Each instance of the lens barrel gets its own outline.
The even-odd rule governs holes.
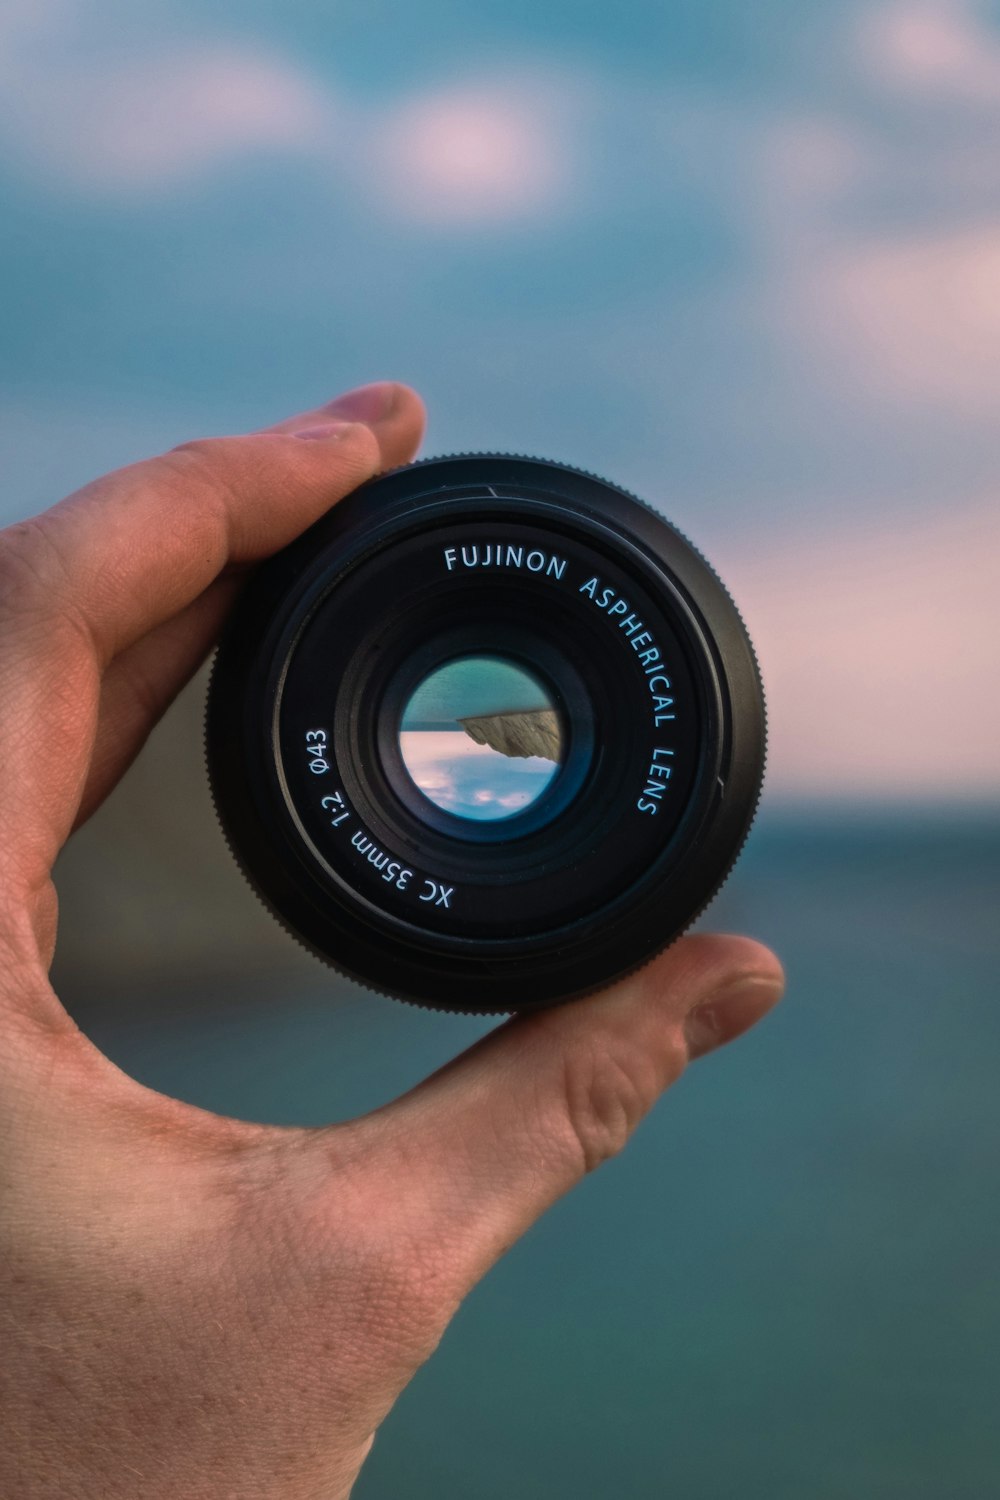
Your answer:
[[[253,576],[228,623],[213,668],[205,726],[212,794],[225,836],[245,875],[277,919],[320,959],[372,989],[427,1006],[478,1014],[527,1010],[591,992],[648,961],[690,925],[727,877],[749,830],[760,793],[765,745],[764,701],[754,653],[738,612],[710,565],[673,527],[634,496],[588,473],[548,461],[494,453],[429,459],[386,473],[359,488]]]

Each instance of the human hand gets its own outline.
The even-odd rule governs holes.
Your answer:
[[[334,1500],[347,1496],[378,1426],[402,1388],[433,1350],[464,1294],[553,1201],[617,1149],[689,1060],[740,1034],[778,1000],[783,979],[776,958],[746,938],[691,936],[603,994],[507,1023],[400,1099],[362,1118],[318,1129],[264,1127],[218,1116],[157,1094],[124,1075],[77,1030],[47,981],[58,917],[51,870],[62,843],[112,789],[157,719],[209,649],[248,567],[285,544],[359,483],[414,456],[423,431],[422,403],[409,388],[384,382],[261,433],[197,442],[98,480],[46,514],[0,533],[0,825],[3,829],[0,905],[0,1493],[9,1500]]]

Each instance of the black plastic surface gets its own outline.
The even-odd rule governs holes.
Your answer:
[[[635,497],[589,474],[547,461],[500,455],[460,455],[400,467],[357,490],[252,577],[227,627],[213,671],[205,734],[215,807],[234,855],[267,907],[318,957],[374,989],[422,1004],[474,1013],[527,1009],[583,995],[644,964],[690,924],[724,881],[746,837],[759,797],[764,761],[764,708],[757,665],[739,614],[713,570],[677,531]],[[397,752],[398,715],[411,687],[437,664],[460,655],[496,652],[523,663],[547,682],[569,738],[565,763],[535,805],[500,824],[463,827],[414,791]]]

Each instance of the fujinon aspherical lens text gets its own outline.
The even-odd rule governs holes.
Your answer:
[[[422,1004],[467,1012],[525,1010],[589,993],[648,961],[691,923],[724,881],[746,837],[759,796],[764,762],[764,710],[757,662],[737,610],[709,565],[675,529],[635,497],[592,475],[548,461],[479,453],[424,461],[389,472],[361,487],[254,575],[228,625],[213,670],[207,717],[207,754],[213,797],[227,839],[246,876],[274,915],[319,958],[371,988]]]

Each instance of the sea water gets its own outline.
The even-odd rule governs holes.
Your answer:
[[[651,1114],[626,1152],[561,1201],[465,1303],[435,1356],[405,1393],[379,1435],[356,1492],[357,1500],[667,1500],[981,1500],[1000,1492],[1000,818],[995,811],[896,814],[852,811],[765,815],[734,875],[702,925],[751,932],[774,944],[788,966],[787,999],[751,1036],[694,1066]],[[421,1012],[334,982],[317,966],[314,981],[277,993],[274,980],[155,996],[127,1015],[83,1008],[84,1025],[114,1059],[144,1081],[206,1106],[253,1118],[320,1122],[345,1116],[387,1099],[483,1031],[490,1023]]]

